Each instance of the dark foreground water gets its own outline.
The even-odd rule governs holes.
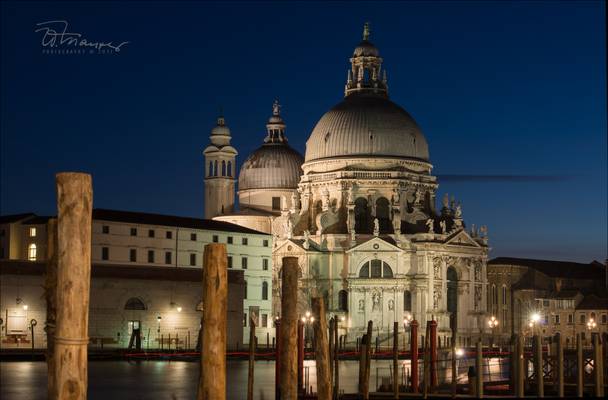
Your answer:
[[[195,399],[198,381],[199,367],[196,362],[178,361],[141,361],[137,362],[117,361],[91,361],[89,365],[89,378],[88,399],[108,399],[112,400],[123,399]],[[46,364],[42,362],[0,362],[0,400],[33,400],[46,399]],[[227,362],[227,399],[246,399],[248,367],[247,361],[233,360]],[[259,361],[255,362],[254,395],[256,399],[274,400],[275,385],[274,380],[275,369],[273,361]],[[348,392],[355,392],[357,388],[358,363],[354,361],[342,361],[340,367],[341,388]],[[370,386],[374,388],[377,373],[388,376],[390,361],[374,361],[371,369]],[[313,361],[306,361],[308,382],[316,391],[316,375]]]

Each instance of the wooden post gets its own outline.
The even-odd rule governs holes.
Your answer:
[[[584,367],[583,348],[582,339],[580,333],[576,334],[577,358],[577,397],[583,397],[584,393]]]
[[[369,400],[369,381],[370,377],[371,357],[371,342],[373,326],[373,322],[368,320],[367,335],[367,342],[365,362],[364,391],[363,395],[365,400]]]
[[[334,336],[333,334],[335,322],[335,318],[331,318],[329,321],[328,341],[329,345],[329,377],[330,385],[333,389],[333,382],[334,378],[333,371],[334,365],[333,361],[334,357],[334,353],[336,346],[333,340]]]
[[[360,396],[362,397],[365,391],[364,384],[365,378],[366,359],[367,353],[368,339],[366,333],[361,338],[359,346],[360,351],[359,374],[358,391]]]
[[[557,394],[559,398],[564,398],[564,357],[563,344],[561,336],[559,332],[555,334],[556,346],[556,353],[555,358],[557,365],[556,379],[557,383]]]
[[[256,328],[254,319],[250,317],[250,324],[249,347],[249,360],[248,377],[248,381],[247,400],[253,400],[254,371],[255,357],[255,328]]]
[[[278,400],[280,399],[281,391],[280,392],[281,373],[280,375],[281,369],[281,351],[280,347],[281,339],[281,329],[280,327],[281,323],[280,319],[275,319],[275,345],[272,347],[275,347],[275,399]]]
[[[516,356],[517,358],[515,366],[516,375],[515,388],[516,388],[515,397],[521,398],[524,397],[525,379],[527,372],[524,366],[525,357],[524,352],[524,346],[526,339],[520,335],[517,335],[516,342],[517,340],[517,351]]]
[[[476,352],[476,360],[475,364],[476,374],[476,392],[477,398],[483,398],[483,384],[484,380],[483,373],[483,348],[481,339],[479,339],[477,343]]]
[[[454,399],[457,392],[457,366],[456,357],[457,359],[456,350],[456,331],[454,328],[452,331],[451,345],[452,347],[451,355],[452,353],[451,364],[451,394]]]
[[[429,332],[430,328],[429,321],[427,321],[424,340],[423,351],[423,398],[427,399],[428,394],[430,375],[430,370],[429,366],[430,362],[429,345]]]
[[[544,397],[544,384],[543,363],[542,344],[540,335],[534,335],[534,367],[536,379],[536,384],[537,388],[536,393],[537,397]]]
[[[56,386],[55,374],[56,368],[56,364],[54,356],[54,351],[56,324],[56,314],[57,272],[57,218],[50,218],[47,224],[47,263],[45,281],[45,295],[47,308],[45,329],[47,337],[47,349],[46,353],[47,369],[47,399],[52,400],[58,398],[55,392]]]
[[[431,320],[430,323],[430,381],[430,385],[431,391],[434,391],[438,384],[437,373],[437,320]]]
[[[298,319],[298,332],[297,343],[298,347],[297,360],[297,367],[298,369],[297,374],[298,382],[297,380],[298,387],[298,391],[305,391],[303,375],[304,371],[303,368],[304,354],[305,350],[304,345],[304,331],[305,327],[304,322]]]
[[[88,327],[91,256],[91,234],[93,193],[91,176],[87,174],[69,172],[56,174],[58,216],[57,245],[57,260],[58,264],[57,275],[56,333],[54,350],[56,395],[61,399],[79,400],[87,397],[87,363]]]
[[[595,396],[599,398],[603,398],[603,371],[602,348],[602,344],[598,333],[592,334],[593,354],[593,364],[594,386],[595,390],[594,391]]]
[[[280,359],[281,363],[280,368],[280,388],[281,400],[296,400],[298,395],[297,386],[297,351],[295,351],[297,343],[297,327],[298,323],[297,306],[298,282],[298,261],[297,257],[283,257],[282,278],[281,309],[281,341],[280,348],[281,352]]]
[[[418,393],[419,384],[418,357],[418,323],[416,320],[412,320],[410,326],[410,343],[411,365],[411,377],[412,393]]]
[[[338,356],[339,356],[338,352],[340,347],[339,344],[339,331],[338,333],[339,323],[336,317],[334,328],[334,342],[336,347],[334,349],[334,372],[335,376],[334,383],[334,398],[338,399],[339,393],[339,360]]]
[[[202,275],[203,285],[203,313],[201,359],[201,371],[197,397],[198,400],[226,399],[226,328],[227,306],[227,256],[225,244],[211,243],[204,246],[204,258]]]
[[[320,400],[331,400],[332,396],[331,375],[330,370],[331,360],[329,354],[329,350],[328,335],[324,301],[322,297],[313,297],[311,300],[312,309],[315,319],[313,323],[313,327],[316,343],[315,352],[317,379],[317,398]]]
[[[394,398],[397,399],[399,398],[399,379],[398,356],[398,336],[399,322],[395,321],[393,327],[393,384]]]

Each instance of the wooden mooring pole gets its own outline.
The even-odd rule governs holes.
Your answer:
[[[368,339],[366,334],[364,334],[361,339],[359,343],[359,349],[360,353],[359,358],[359,363],[358,386],[358,393],[362,398],[365,390],[364,387],[365,374],[366,360],[367,353]]]
[[[371,364],[371,357],[372,347],[371,342],[372,340],[373,322],[370,320],[367,327],[367,342],[365,362],[364,391],[364,399],[367,400],[369,399],[369,384]]]
[[[476,394],[477,398],[483,398],[483,384],[484,380],[483,373],[483,346],[482,341],[480,338],[477,342],[476,351],[475,370],[476,368]]]
[[[564,398],[564,355],[563,344],[561,336],[559,332],[555,334],[556,348],[555,360],[557,364],[556,366],[557,368],[555,376],[556,386],[556,391],[559,398]]]
[[[534,344],[533,348],[534,354],[534,368],[536,380],[536,397],[544,397],[544,383],[543,360],[542,343],[540,335],[534,335]]]
[[[57,301],[56,316],[56,329],[54,353],[55,367],[55,393],[58,399],[82,400],[87,398],[87,358],[89,302],[91,257],[91,234],[93,193],[91,176],[87,174],[67,172],[56,174],[58,216],[57,229],[57,263],[58,261],[56,296]]]
[[[397,399],[399,398],[399,379],[398,356],[398,347],[399,322],[395,321],[393,325],[393,386],[394,398]]]
[[[515,372],[516,376],[515,385],[516,390],[514,395],[519,398],[524,398],[525,381],[525,377],[527,374],[525,367],[525,353],[524,355],[525,348],[524,346],[525,342],[525,338],[518,334],[516,337],[516,349]]]
[[[204,267],[202,272],[203,294],[203,313],[201,359],[201,371],[197,397],[198,400],[221,400],[226,398],[226,329],[227,307],[227,257],[225,244],[211,243],[204,246]]]
[[[335,376],[334,383],[334,398],[338,399],[339,393],[339,354],[338,354],[340,346],[339,345],[339,334],[338,330],[339,324],[337,317],[334,326],[334,341],[335,345],[334,350],[334,372]]]
[[[247,397],[248,400],[253,400],[254,371],[256,346],[255,345],[255,329],[256,327],[254,319],[250,317],[250,324],[249,347],[248,384]]]
[[[333,374],[334,365],[333,361],[334,357],[334,353],[336,350],[337,345],[334,342],[334,337],[333,333],[334,329],[334,326],[336,322],[336,318],[332,317],[329,321],[328,339],[329,347],[329,365],[330,385],[333,390],[334,372]]]
[[[418,393],[419,385],[419,379],[418,356],[418,323],[416,320],[412,320],[410,324],[410,344],[411,366],[411,377],[412,393]]]
[[[599,334],[595,332],[592,336],[593,352],[593,364],[594,386],[595,390],[594,391],[595,396],[599,398],[604,398],[604,379],[602,345]]]
[[[45,278],[45,295],[47,308],[45,329],[47,337],[47,348],[46,352],[47,372],[47,398],[53,400],[57,398],[55,376],[56,364],[54,356],[54,351],[56,324],[56,314],[57,272],[57,218],[52,218],[48,220],[47,229],[47,264]]]
[[[577,333],[576,336],[577,364],[576,362],[577,368],[576,366],[577,372],[577,397],[582,398],[584,394],[584,367],[583,346],[582,339],[580,333]]]
[[[311,300],[312,309],[315,319],[313,323],[313,328],[316,342],[315,353],[317,380],[317,400],[332,400],[331,369],[331,362],[326,318],[324,301],[322,297],[313,297]]]
[[[283,257],[282,276],[281,311],[281,322],[280,327],[281,331],[280,358],[280,400],[296,400],[298,395],[297,380],[297,328],[298,324],[297,305],[298,281],[298,257]]]

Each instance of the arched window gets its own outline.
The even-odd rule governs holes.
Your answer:
[[[367,199],[360,197],[355,200],[355,207],[354,211],[355,217],[355,229],[356,233],[370,233],[370,219]]]
[[[129,298],[126,303],[124,307],[125,310],[146,310],[146,307],[144,303],[138,298]]]
[[[346,290],[340,290],[338,294],[338,298],[339,308],[340,311],[348,311],[348,294]]]
[[[407,291],[404,291],[404,303],[403,307],[404,311],[412,312],[412,302],[411,293],[409,290],[405,290]]]
[[[36,261],[37,257],[37,249],[36,244],[33,243],[28,246],[28,260],[31,261]]]
[[[225,160],[222,160],[222,176],[226,176],[226,164]]]
[[[375,259],[365,263],[361,268],[359,274],[359,278],[393,278],[393,273],[391,268],[386,262],[376,259]]]
[[[379,223],[380,233],[391,233],[392,231],[391,223],[390,218],[390,206],[389,202],[386,198],[382,197],[377,199],[376,204],[376,217]]]
[[[227,175],[231,177],[232,177],[232,162],[230,161],[228,161],[227,166]]]
[[[213,176],[213,162],[211,161],[210,160],[209,165],[208,176]]]
[[[212,175],[217,176],[218,176],[218,162],[217,159],[214,163],[214,174]]]
[[[268,300],[268,284],[267,282],[263,282],[262,285],[262,300]]]

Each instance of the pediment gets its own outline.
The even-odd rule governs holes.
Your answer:
[[[390,252],[403,251],[402,249],[391,243],[379,237],[375,237],[362,243],[358,244],[354,247],[346,251],[346,253],[357,252],[375,252],[388,251]]]
[[[472,247],[481,247],[465,230],[461,230],[448,239],[445,243],[447,245],[461,246]]]
[[[279,253],[283,254],[287,256],[292,255],[297,256],[312,251],[318,251],[318,245],[311,240],[309,240],[310,244],[309,249],[305,249],[303,246],[304,241],[301,239],[287,239],[275,249],[274,249],[273,253]]]

